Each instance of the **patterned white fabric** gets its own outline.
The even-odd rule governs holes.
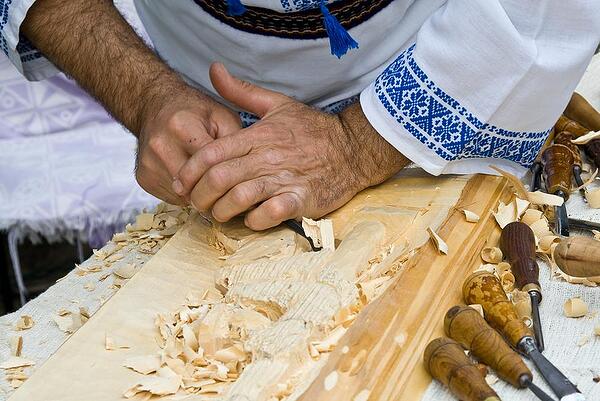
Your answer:
[[[600,3],[589,1],[564,2],[551,0],[539,1],[525,5],[521,1],[499,0],[480,2],[450,0],[424,23],[417,35],[416,44],[400,55],[362,94],[361,103],[368,118],[381,135],[412,160],[432,174],[490,172],[487,165],[494,164],[521,175],[535,158],[549,130],[566,105],[600,41]]]
[[[26,235],[35,238],[40,235],[50,240],[72,238],[75,234],[90,241],[93,246],[102,245],[116,229],[120,229],[138,212],[157,203],[157,199],[146,193],[137,184],[133,173],[136,142],[135,138],[111,118],[104,109],[61,73],[43,82],[27,82],[4,55],[0,53],[0,230],[11,230],[11,238],[18,239]],[[121,1],[120,7],[134,21],[133,4]]]

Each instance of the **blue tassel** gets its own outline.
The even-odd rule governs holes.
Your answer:
[[[320,6],[324,19],[324,25],[330,41],[331,54],[340,58],[344,55],[351,49],[359,47],[357,43],[340,23],[335,16],[333,16],[327,8],[325,0],[322,0]]]
[[[247,11],[245,7],[241,2],[240,0],[227,0],[227,4],[228,8],[227,10],[227,14],[231,16],[239,16],[243,14]]]

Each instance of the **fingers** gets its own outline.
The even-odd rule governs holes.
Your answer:
[[[214,204],[212,210],[212,214],[215,219],[220,222],[225,222],[238,215],[248,210],[259,203],[267,199],[273,195],[277,189],[275,183],[269,177],[260,177],[236,185]]]
[[[143,161],[139,161],[135,172],[137,181],[142,188],[147,192],[157,197],[162,200],[175,205],[184,205],[188,203],[183,198],[179,196],[170,189],[172,177],[163,169],[158,168],[159,164],[158,160],[153,155],[148,155]]]
[[[220,138],[208,144],[191,156],[175,175],[176,179],[173,184],[173,189],[177,194],[182,195],[190,194],[210,168],[228,160],[239,158],[248,154],[252,148],[251,141],[245,140],[241,135],[231,135]]]
[[[261,176],[262,169],[262,157],[259,155],[249,155],[244,157],[231,159],[218,164],[209,169],[200,179],[194,187],[190,195],[191,202],[194,207],[199,210],[208,210],[212,208],[214,203],[234,187],[239,184],[256,178]]]
[[[286,192],[271,198],[264,202],[257,208],[248,213],[245,218],[245,224],[250,228],[257,231],[264,230],[278,225],[282,222],[289,219],[300,217],[301,213],[301,204],[296,194],[290,192]]]
[[[231,75],[222,63],[213,63],[210,68],[210,78],[214,87],[223,98],[243,109],[256,115],[261,118],[265,116],[269,111],[281,104],[289,101],[288,97],[280,93],[268,90],[239,79]]]

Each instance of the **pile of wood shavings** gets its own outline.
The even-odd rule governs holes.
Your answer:
[[[341,242],[337,251],[332,250],[334,242],[330,222],[313,222],[306,219],[305,224],[312,224],[315,229],[308,232],[327,248],[319,252],[308,252],[306,246],[299,246],[295,241],[305,241],[286,229],[264,234],[267,239],[250,235],[256,241],[251,243],[246,239],[227,236],[216,227],[208,236],[208,242],[222,253],[225,265],[217,275],[214,288],[195,298],[192,294],[188,295],[183,307],[169,315],[158,314],[156,320],[156,341],[160,349],[156,354],[126,359],[122,365],[143,375],[124,392],[124,398],[174,395],[197,395],[232,400],[242,395],[250,399],[270,401],[293,400],[303,392],[304,374],[324,361],[327,354],[333,351],[362,308],[385,290],[400,267],[412,254],[404,247],[380,246],[382,223],[374,222],[361,223]],[[365,242],[369,238],[370,247],[356,246]],[[258,255],[256,249],[261,249],[262,256]],[[363,266],[355,272],[356,266]]]
[[[26,368],[35,365],[35,362],[23,357],[22,356],[23,338],[20,336],[10,338],[11,357],[7,360],[1,363],[0,364],[0,369],[4,370],[6,380],[7,380],[12,388],[18,388],[28,378],[28,374],[25,371]]]

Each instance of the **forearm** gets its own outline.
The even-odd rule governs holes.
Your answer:
[[[354,161],[356,173],[363,186],[372,186],[382,182],[399,171],[404,167],[409,164],[410,160],[403,155],[383,138],[371,125],[362,110],[360,102],[357,102],[341,112],[339,116],[347,134],[351,136],[352,142],[356,144],[359,152],[366,152],[369,156],[361,158],[362,162],[359,164]],[[356,160],[354,152],[350,152],[348,156]]]
[[[153,53],[134,32],[109,0],[88,1],[84,0],[37,0],[29,11],[21,29],[23,34],[48,58],[59,68],[71,76],[87,91],[104,105],[110,113],[136,135],[140,132],[144,117],[156,114],[164,104],[183,91],[191,90],[182,79]]]

